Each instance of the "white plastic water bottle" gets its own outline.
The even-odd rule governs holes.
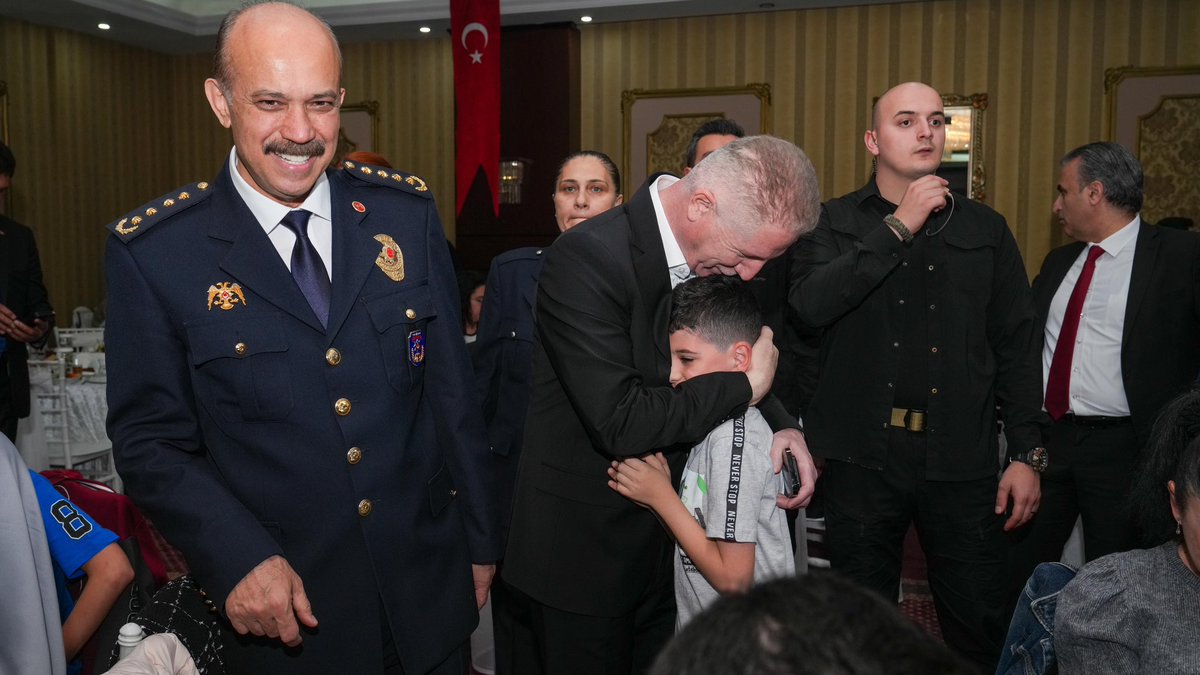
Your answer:
[[[117,642],[119,651],[119,659],[123,659],[128,656],[143,638],[143,631],[141,626],[134,622],[130,622],[123,625],[119,630]]]

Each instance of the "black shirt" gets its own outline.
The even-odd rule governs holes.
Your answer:
[[[821,345],[819,378],[804,426],[812,454],[882,469],[892,407],[926,408],[927,478],[933,480],[969,480],[994,474],[999,467],[995,408],[999,403],[1011,455],[1040,445],[1044,415],[1041,411],[1040,334],[1023,261],[1003,217],[983,205],[954,194],[954,210],[932,215],[910,245],[902,243],[881,219],[896,208],[882,198],[873,179],[864,188],[824,204],[819,226],[796,246],[789,300],[803,322],[826,330]]]

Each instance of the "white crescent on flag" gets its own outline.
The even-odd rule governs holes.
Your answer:
[[[465,50],[467,47],[466,41],[469,34],[476,31],[480,32],[483,36],[484,42],[483,48],[486,48],[489,40],[489,34],[487,28],[481,23],[474,22],[466,25],[463,29],[461,35],[461,42]]]
[[[489,39],[489,34],[487,28],[482,24],[477,22],[473,22],[465,25],[461,33],[461,42],[464,50],[468,48],[466,42],[469,34],[477,31],[482,34],[484,41],[482,49],[486,49]],[[477,49],[469,54],[473,63],[481,63],[483,54],[479,49]]]

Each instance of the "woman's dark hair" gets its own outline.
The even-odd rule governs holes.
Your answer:
[[[1166,482],[1175,481],[1176,502],[1182,511],[1187,509],[1188,498],[1200,496],[1200,390],[1194,387],[1170,402],[1160,413],[1155,423],[1146,448],[1140,470],[1135,478],[1130,495],[1133,516],[1144,546],[1156,546],[1172,539],[1175,535],[1177,524],[1171,511]]]
[[[459,288],[461,317],[464,329],[470,316],[470,297],[476,288],[480,286],[484,286],[486,282],[486,277],[484,273],[474,270],[465,270],[457,272],[457,279]]]
[[[557,184],[567,164],[573,160],[582,157],[591,157],[597,159],[608,172],[615,194],[619,195],[622,193],[620,172],[612,159],[606,154],[598,151],[590,150],[583,150],[568,155],[561,163],[556,174],[553,190],[557,192]]]

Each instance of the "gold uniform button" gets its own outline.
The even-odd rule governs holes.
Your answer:
[[[340,398],[335,402],[334,407],[336,413],[340,416],[346,416],[351,412],[352,406],[350,401],[345,398]]]
[[[372,501],[368,499],[364,499],[359,502],[358,507],[358,514],[362,517],[367,517],[371,512],[373,508]]]
[[[335,348],[329,348],[325,354],[325,358],[328,364],[332,366],[336,366],[340,364],[342,360],[342,356],[339,350]]]
[[[409,308],[410,309],[406,309],[405,316],[410,320],[416,319],[416,313],[413,309]]]
[[[358,464],[361,461],[363,454],[359,447],[352,447],[347,453],[347,460],[349,464],[354,465]]]
[[[247,350],[246,343],[240,342],[235,345],[234,349],[237,355],[241,356],[245,354]]]

